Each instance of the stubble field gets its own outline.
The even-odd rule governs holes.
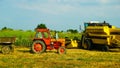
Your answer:
[[[104,52],[95,50],[91,51],[79,49],[67,49],[67,53],[65,55],[61,55],[57,54],[56,50],[48,51],[44,52],[46,53],[40,54],[33,54],[29,52],[30,50],[30,48],[20,47],[15,47],[15,49],[14,53],[9,54],[5,55],[4,56],[1,52],[0,55],[0,68],[119,68],[120,66],[120,50],[116,51],[108,52]]]

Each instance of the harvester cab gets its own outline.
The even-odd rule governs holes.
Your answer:
[[[113,26],[111,25],[110,24],[105,22],[105,20],[103,23],[96,21],[91,21],[87,23],[84,23],[84,27],[85,29],[89,26],[97,26],[95,27],[100,26],[108,26],[110,28]]]
[[[35,39],[34,37],[32,45],[31,50],[33,53],[42,53],[46,51],[46,50],[50,50],[55,49],[57,50],[59,54],[65,54],[66,52],[64,45],[65,46],[64,42],[65,44],[65,40],[63,39],[59,39],[55,40],[57,39],[52,39],[50,34],[50,30],[48,29],[36,29]]]

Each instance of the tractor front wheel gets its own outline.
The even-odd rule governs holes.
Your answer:
[[[62,46],[58,48],[58,53],[61,54],[66,54],[66,50],[65,47]]]
[[[43,41],[34,41],[32,45],[32,47],[31,51],[34,53],[40,53],[38,54],[45,52],[46,48],[46,46]]]

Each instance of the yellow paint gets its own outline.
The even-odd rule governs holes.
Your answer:
[[[88,36],[92,36],[94,38],[91,38],[93,42],[94,43],[103,44],[112,45],[110,44],[114,42],[111,41],[115,40],[113,41],[118,40],[116,42],[120,42],[120,32],[120,28],[116,28],[115,26],[107,27],[109,26],[88,26],[86,29],[86,33],[90,35]],[[94,39],[95,36],[96,39]],[[103,39],[102,40],[102,38],[103,38]],[[106,38],[106,39],[105,40],[105,38]],[[118,38],[119,38],[119,39],[118,39]]]

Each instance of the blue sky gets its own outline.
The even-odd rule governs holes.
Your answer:
[[[79,25],[83,26],[83,22],[96,21],[101,21],[101,22],[105,20],[106,21],[115,26],[120,27],[120,0],[0,0],[0,28],[4,27],[4,26],[15,29],[31,30],[35,30],[34,29],[38,24],[42,23],[46,24],[47,27],[53,30],[60,30],[75,29],[79,29]]]

